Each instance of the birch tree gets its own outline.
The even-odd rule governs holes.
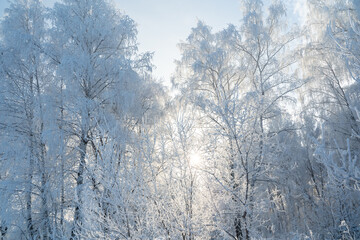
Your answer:
[[[5,160],[10,161],[11,159],[21,166],[23,164],[27,166],[20,185],[12,190],[16,195],[19,191],[23,194],[25,205],[21,208],[26,209],[25,218],[26,226],[24,230],[22,224],[18,226],[28,237],[33,238],[40,237],[46,240],[51,232],[48,205],[49,190],[48,188],[47,157],[45,130],[45,113],[44,90],[51,79],[48,76],[49,70],[46,65],[46,60],[42,50],[45,33],[44,8],[39,1],[14,1],[7,10],[8,14],[2,23],[3,36],[2,41],[2,70],[4,82],[4,100],[1,105],[3,114],[2,123],[5,134],[12,137],[13,147],[11,143],[4,152],[10,153],[12,148],[18,148],[24,155],[5,154]],[[35,208],[40,201],[40,209]],[[20,138],[22,143],[18,146]],[[18,176],[13,176],[16,180]]]
[[[290,68],[296,61],[296,56],[291,49],[300,35],[295,33],[282,33],[284,12],[284,7],[281,2],[276,2],[268,8],[269,14],[267,20],[263,16],[263,5],[261,1],[244,1],[243,24],[238,28],[232,25],[220,32],[213,34],[209,27],[200,22],[192,31],[186,42],[181,44],[182,58],[179,62],[179,72],[175,82],[188,93],[191,100],[209,121],[205,124],[210,131],[207,136],[216,133],[213,149],[221,149],[217,155],[211,158],[216,158],[218,162],[210,173],[228,196],[228,200],[219,200],[229,203],[226,210],[217,211],[224,220],[222,227],[217,226],[231,238],[236,239],[250,239],[251,231],[270,232],[271,226],[253,228],[253,224],[262,222],[264,219],[256,219],[256,215],[261,213],[261,208],[255,208],[265,196],[261,193],[268,192],[271,196],[276,180],[273,169],[280,163],[273,161],[278,158],[277,146],[272,143],[283,132],[285,133],[294,129],[290,122],[282,118],[286,113],[282,104],[292,98],[288,95],[302,85]]]
[[[86,186],[86,169],[91,166],[93,159],[89,152],[96,137],[96,128],[105,119],[100,115],[104,113],[104,107],[116,113],[118,118],[127,121],[127,115],[120,115],[126,113],[135,97],[137,85],[141,79],[137,77],[136,69],[141,70],[148,66],[149,53],[142,56],[136,55],[136,29],[133,20],[117,11],[106,0],[92,1],[68,0],[61,4],[56,4],[53,11],[54,15],[53,21],[54,25],[53,37],[61,44],[63,51],[59,65],[58,76],[64,79],[64,84],[70,101],[66,103],[66,111],[70,113],[70,119],[64,120],[72,126],[72,133],[78,149],[78,159],[75,180],[76,188],[76,199],[74,209],[74,226],[71,234],[73,238],[81,232],[81,228],[84,223],[84,217],[83,209],[84,193]]]

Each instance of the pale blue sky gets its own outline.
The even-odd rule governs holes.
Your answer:
[[[113,0],[117,7],[119,8],[137,22],[138,26],[138,41],[140,44],[139,49],[141,52],[148,51],[155,52],[153,63],[157,67],[154,71],[155,76],[164,79],[167,84],[175,68],[174,59],[180,59],[179,51],[177,45],[181,40],[185,40],[189,34],[192,27],[196,26],[197,21],[200,20],[213,27],[214,32],[226,27],[228,23],[238,24],[241,18],[240,4],[240,0],[143,0]],[[284,1],[288,6],[289,14],[294,14],[295,3],[302,0],[290,0]],[[4,10],[9,4],[7,0],[0,0],[0,16],[3,16]],[[57,0],[42,0],[46,5],[50,6]]]
[[[240,4],[239,0],[150,0],[117,0],[116,2],[119,8],[124,9],[126,13],[138,23],[140,50],[144,50],[155,51],[154,63],[157,67],[154,72],[156,76],[162,77],[168,79],[174,71],[174,59],[180,58],[179,51],[177,45],[181,40],[185,40],[190,33],[192,27],[195,27],[198,20],[203,20],[215,30],[219,30],[225,27],[229,23],[238,23],[240,18]]]

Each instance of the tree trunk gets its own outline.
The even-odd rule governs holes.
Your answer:
[[[29,104],[28,106],[25,102],[25,106],[26,116],[28,121],[29,135],[29,151],[29,167],[27,183],[27,189],[25,199],[26,197],[26,214],[27,230],[31,239],[35,238],[34,237],[34,229],[32,215],[32,199],[33,183],[34,161],[35,152],[34,150],[35,146],[34,139],[34,130],[33,132],[34,126],[34,111],[33,78],[34,77],[30,76],[29,86],[30,90],[29,97]]]
[[[63,233],[65,229],[64,228],[64,218],[65,198],[65,182],[64,184],[65,172],[64,168],[65,166],[65,155],[64,157],[65,149],[65,143],[63,127],[64,121],[64,112],[63,93],[63,89],[64,85],[63,80],[64,79],[60,78],[61,83],[60,86],[60,121],[59,125],[60,137],[60,147],[59,151],[60,161],[60,224],[61,232]]]
[[[39,100],[40,118],[40,126],[39,139],[40,155],[40,159],[39,159],[41,166],[41,185],[40,189],[41,197],[41,215],[43,223],[42,224],[42,231],[43,239],[46,240],[48,239],[48,235],[50,232],[50,225],[49,227],[50,221],[48,211],[48,207],[46,191],[47,185],[46,162],[45,163],[46,155],[46,145],[43,140],[44,121],[43,112],[42,100],[41,96],[40,85],[38,75],[36,70],[35,78],[36,80],[36,85],[37,95]]]
[[[85,163],[86,149],[88,141],[86,135],[85,131],[82,131],[82,135],[80,144],[79,148],[80,154],[80,159],[78,171],[77,173],[76,184],[77,202],[75,203],[74,222],[73,228],[71,234],[71,239],[74,240],[77,233],[81,231],[81,226],[83,222],[82,215],[82,205],[83,203],[82,198],[82,194],[84,178]]]
[[[26,201],[26,207],[27,215],[26,213],[27,230],[30,236],[30,240],[34,238],[34,229],[32,215],[32,202],[33,180],[34,158],[33,160],[33,144],[32,139],[33,137],[31,132],[30,135],[30,147],[29,166],[28,177],[27,182]]]

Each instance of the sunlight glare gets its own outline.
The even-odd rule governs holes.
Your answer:
[[[197,152],[193,152],[190,156],[190,163],[191,167],[200,167],[202,163],[202,159],[199,153]]]

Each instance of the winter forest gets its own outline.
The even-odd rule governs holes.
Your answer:
[[[41,0],[13,0],[0,23],[0,239],[28,240],[71,239],[193,240],[304,239],[360,239],[360,73],[360,2],[356,0],[307,0],[308,14],[304,25],[290,24],[289,15],[282,0],[240,0],[239,21],[216,31],[200,20],[189,32],[189,36],[177,44],[182,57],[176,60],[176,69],[171,78],[172,87],[167,87],[153,75],[152,52],[138,52],[137,23],[107,0],[60,0],[50,8],[44,6]]]

